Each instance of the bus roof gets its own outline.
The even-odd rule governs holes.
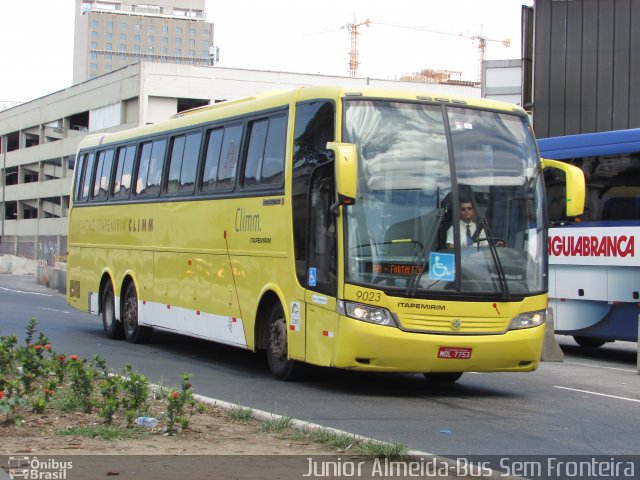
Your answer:
[[[541,157],[558,160],[593,156],[610,155],[635,152],[640,152],[640,129],[633,129],[572,135],[539,139],[537,141]]]
[[[349,88],[334,86],[315,86],[313,87],[300,87],[289,90],[276,90],[197,108],[176,114],[166,120],[157,123],[111,133],[98,133],[89,135],[82,140],[79,148],[89,148],[99,145],[125,141],[142,136],[152,135],[170,130],[175,130],[225,118],[231,118],[248,113],[279,107],[293,102],[316,98],[373,97],[388,99],[399,99],[429,101],[464,106],[477,107],[525,115],[524,111],[517,105],[503,102],[470,97],[457,96],[412,90],[367,88]]]

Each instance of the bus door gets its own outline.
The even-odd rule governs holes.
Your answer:
[[[338,332],[338,314],[336,310],[337,294],[337,217],[330,211],[335,199],[334,164],[330,162],[316,168],[310,180],[308,209],[306,290],[305,295],[306,317],[306,362],[327,366],[333,364],[334,339]]]

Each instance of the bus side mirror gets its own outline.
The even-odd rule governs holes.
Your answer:
[[[560,161],[547,159],[541,159],[543,168],[555,168],[561,170],[565,173],[566,185],[566,216],[573,217],[583,214],[584,210],[585,194],[585,180],[583,171],[579,168],[569,164]]]
[[[341,205],[351,205],[355,203],[357,192],[358,161],[357,156],[357,146],[353,144],[334,142],[327,142],[327,148],[333,151],[335,155],[335,166],[336,188],[338,198],[338,202],[334,207]]]

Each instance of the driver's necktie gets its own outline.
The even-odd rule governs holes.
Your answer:
[[[466,226],[466,242],[468,247],[472,246],[473,245],[473,241],[470,229],[470,225],[468,223]]]

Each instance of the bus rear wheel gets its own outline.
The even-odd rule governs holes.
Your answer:
[[[115,298],[112,283],[109,281],[104,284],[101,297],[102,301],[101,309],[102,313],[103,328],[106,336],[111,339],[120,339],[124,338],[124,331],[122,323],[115,318]]]
[[[606,343],[606,340],[596,338],[580,336],[573,336],[574,340],[579,346],[589,348],[596,348],[600,347]]]
[[[138,300],[135,286],[131,281],[126,288],[125,298],[123,306],[123,316],[122,314],[125,336],[130,343],[147,343],[150,339],[153,331],[150,327],[146,327],[139,325],[138,318]]]
[[[464,373],[458,372],[432,372],[428,373],[423,374],[428,383],[435,384],[448,384],[456,382],[462,375]]]
[[[273,377],[280,380],[289,381],[300,380],[304,374],[305,367],[302,363],[288,359],[288,346],[286,318],[281,306],[278,305],[272,308],[267,321],[267,337],[266,354],[269,368]]]

